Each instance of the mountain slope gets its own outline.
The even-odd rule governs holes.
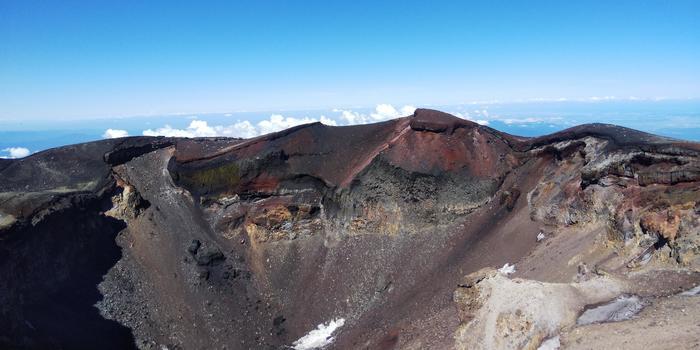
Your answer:
[[[32,348],[55,347],[92,348],[107,338],[119,349],[132,342],[139,348],[277,348],[291,345],[320,324],[342,319],[331,348],[518,348],[537,345],[545,339],[577,328],[572,322],[584,307],[630,292],[652,299],[688,289],[700,282],[698,251],[700,219],[700,145],[608,125],[584,125],[539,138],[515,137],[438,111],[418,109],[414,115],[376,124],[342,127],[309,124],[248,140],[220,138],[209,139],[129,138],[64,147],[0,164],[0,277],[8,283],[0,287],[0,346]],[[492,290],[514,290],[509,281],[541,285],[550,297],[561,302],[559,323],[544,325],[534,297],[510,297],[510,308]],[[516,264],[512,280],[485,268],[500,267],[507,263]],[[603,287],[600,293],[586,294],[584,282]],[[76,335],[70,329],[86,329]]]

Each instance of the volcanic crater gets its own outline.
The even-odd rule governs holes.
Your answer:
[[[418,108],[411,116],[374,124],[337,127],[313,123],[250,139],[134,137],[98,141],[46,150],[22,159],[0,161],[0,348],[15,349],[313,349],[533,349],[555,340],[563,348],[594,348],[605,338],[607,348],[660,348],[698,346],[700,299],[690,291],[700,283],[700,144],[661,137],[613,125],[588,124],[536,138],[514,136],[438,111]],[[585,324],[576,321],[586,310],[629,295],[645,302],[634,316]]]

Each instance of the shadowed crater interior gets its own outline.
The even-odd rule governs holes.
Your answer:
[[[124,222],[99,214],[99,200],[94,198],[76,199],[81,204],[53,213],[33,226],[27,223],[20,229],[0,234],[0,281],[0,348],[47,349],[135,349],[132,335],[130,330],[114,321],[103,318],[94,306],[102,297],[97,288],[103,276],[122,256],[121,251],[115,242],[115,237],[125,226]]]

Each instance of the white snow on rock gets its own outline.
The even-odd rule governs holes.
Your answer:
[[[631,296],[622,295],[607,303],[587,310],[578,318],[577,323],[579,325],[585,325],[594,323],[623,321],[631,318],[644,308],[645,302],[638,297],[633,295]]]
[[[560,341],[559,336],[555,336],[557,337],[550,338],[541,343],[537,350],[556,350],[560,349]]]
[[[539,242],[545,239],[546,237],[544,233],[540,231],[537,236],[537,242]]]
[[[689,290],[680,293],[680,295],[685,296],[695,296],[700,295],[700,285],[697,286]]]
[[[507,263],[505,264],[504,264],[502,268],[498,269],[498,270],[501,274],[508,275],[513,273],[516,271],[514,265]]]
[[[298,350],[305,350],[320,349],[332,343],[336,339],[332,335],[335,330],[343,326],[345,322],[345,319],[339,318],[330,321],[324,324],[319,324],[316,329],[312,330],[304,336],[293,343],[293,349]]]

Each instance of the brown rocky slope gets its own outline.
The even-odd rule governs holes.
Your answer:
[[[250,349],[303,347],[296,341],[325,322],[343,320],[326,348],[356,349],[535,348],[548,339],[559,339],[562,347],[587,347],[605,330],[575,322],[586,309],[625,294],[641,298],[646,307],[638,316],[610,324],[623,329],[648,319],[649,334],[674,334],[675,321],[651,323],[663,305],[697,305],[696,297],[677,294],[700,283],[700,145],[604,124],[584,125],[539,138],[515,137],[438,111],[419,109],[414,115],[376,124],[336,127],[313,123],[248,140],[223,138],[189,139],[135,137],[63,147],[0,163],[0,281],[0,348],[207,348]],[[618,348],[635,347],[642,337],[621,338]],[[494,270],[505,264],[515,264],[513,275]],[[692,335],[680,345],[693,346]]]

